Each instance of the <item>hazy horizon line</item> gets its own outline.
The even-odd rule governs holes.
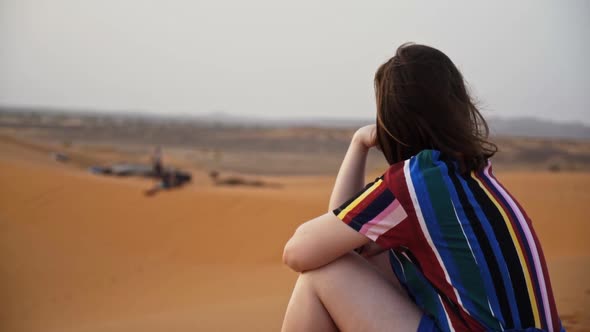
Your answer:
[[[321,120],[325,121],[330,120],[340,123],[372,122],[374,119],[367,117],[354,117],[348,116],[342,117],[338,117],[331,115],[308,115],[300,116],[296,115],[280,116],[253,114],[243,114],[226,110],[213,110],[202,112],[160,111],[144,109],[102,109],[90,107],[75,107],[43,106],[31,104],[25,105],[4,104],[0,103],[0,112],[10,111],[17,112],[64,114],[86,116],[95,116],[102,115],[115,116],[156,118],[165,119],[185,119],[223,121],[223,119],[217,119],[224,116],[228,117],[227,122],[242,120],[248,120],[250,123],[254,121],[263,121],[269,123],[287,123],[293,121],[310,122],[316,120]],[[560,120],[550,118],[535,116],[511,116],[487,114],[483,112],[485,118],[492,121],[497,120],[532,120],[542,122],[546,122],[559,125],[575,125],[590,128],[590,121]]]

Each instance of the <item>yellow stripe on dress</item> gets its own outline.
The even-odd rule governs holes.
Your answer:
[[[381,179],[379,179],[373,183],[373,185],[366,190],[353,201],[344,209],[338,214],[338,218],[342,219],[362,201],[382,183],[384,181]]]
[[[528,293],[531,300],[531,305],[535,322],[535,327],[541,327],[539,315],[539,310],[537,304],[535,293],[533,289],[532,284],[530,273],[524,257],[522,249],[519,243],[518,239],[511,222],[505,211],[500,204],[477,177],[473,171],[471,175],[474,180],[478,182],[479,186],[483,189],[490,199],[493,202],[500,212],[508,229],[511,236],[517,252],[524,274]]]

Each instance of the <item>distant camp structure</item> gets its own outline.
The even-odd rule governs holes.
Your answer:
[[[110,175],[117,176],[129,176],[152,177],[156,177],[156,174],[153,169],[151,165],[136,164],[124,163],[115,164],[108,166],[93,166],[89,168],[89,171],[94,174]]]
[[[107,166],[96,166],[90,167],[89,171],[94,174],[122,177],[136,176],[155,179],[159,181],[154,187],[146,191],[146,195],[152,195],[161,190],[176,188],[188,183],[193,179],[191,173],[170,167],[157,170],[151,165],[124,163],[120,163]]]

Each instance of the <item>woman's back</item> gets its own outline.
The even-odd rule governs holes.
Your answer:
[[[561,329],[541,248],[527,216],[516,201],[494,177],[489,163],[483,170],[464,174],[455,160],[435,150],[425,150],[408,160],[392,165],[384,175],[363,192],[364,200],[352,199],[336,211],[337,215],[351,226],[374,240],[383,247],[394,249],[390,252],[391,262],[398,278],[418,305],[435,320],[441,329],[451,331],[456,329],[483,330],[507,330],[517,328],[537,327],[550,331],[557,331]]]

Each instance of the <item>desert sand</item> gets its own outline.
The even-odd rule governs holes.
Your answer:
[[[204,172],[194,169],[194,182],[186,187],[146,198],[141,191],[151,186],[150,180],[98,177],[83,170],[52,161],[45,151],[0,138],[0,292],[2,303],[0,314],[0,331],[20,332],[97,331],[277,331],[294,282],[297,276],[281,263],[282,247],[297,225],[325,211],[334,177],[330,176],[272,177],[269,181],[281,183],[282,188],[217,187],[212,185]],[[590,331],[590,227],[587,219],[590,214],[590,173],[506,172],[497,175],[530,213],[547,257],[560,313],[568,331]]]

